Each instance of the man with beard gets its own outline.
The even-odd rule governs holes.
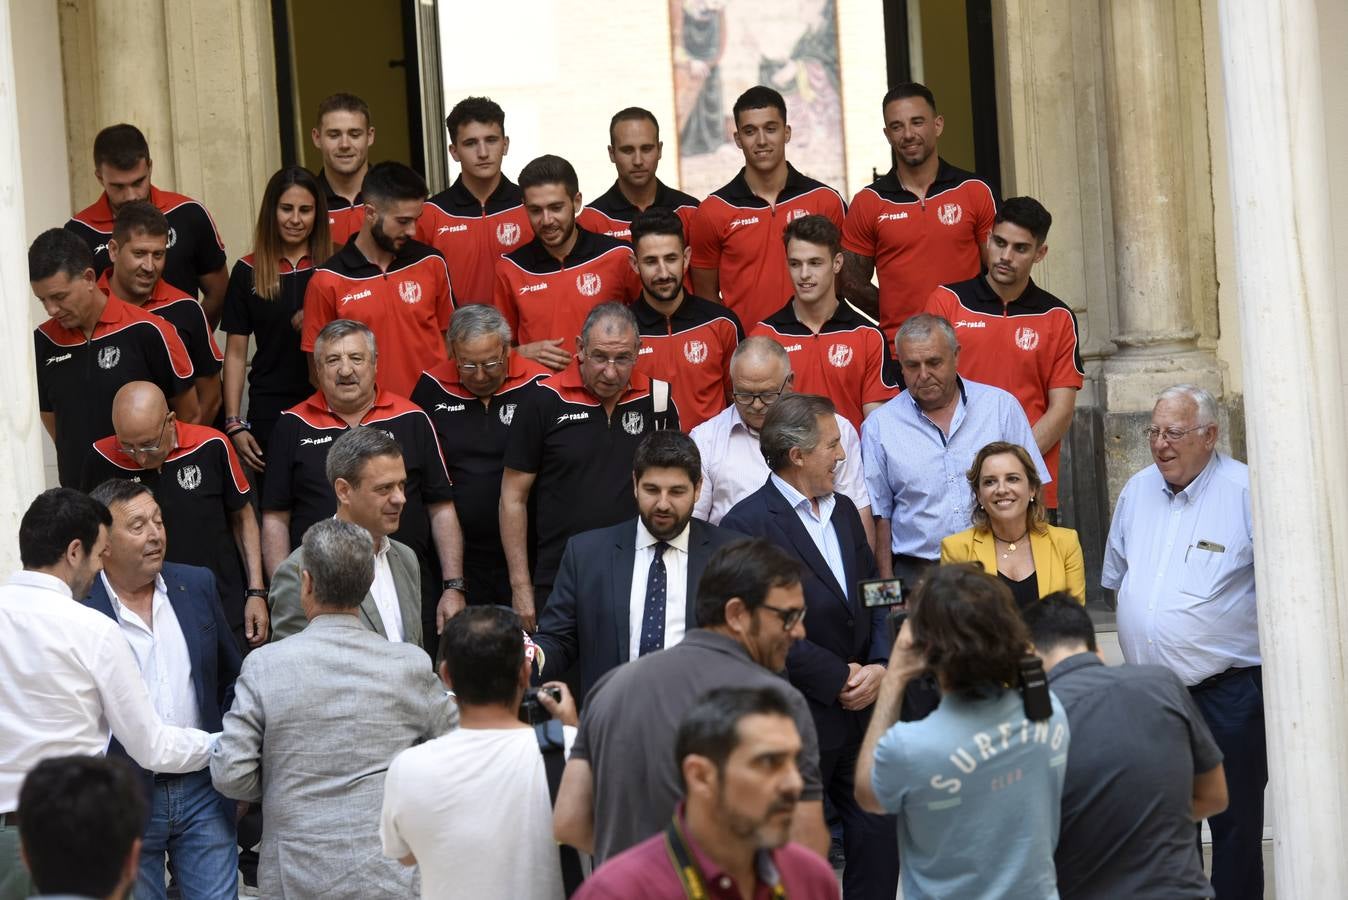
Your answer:
[[[696,587],[713,552],[742,535],[691,518],[700,487],[701,459],[693,440],[681,432],[657,431],[646,435],[638,446],[633,461],[633,485],[638,508],[637,519],[576,535],[567,542],[553,589],[534,640],[544,650],[543,678],[560,678],[575,661],[580,663],[582,693],[588,693],[601,676],[618,665],[678,643],[696,616]]]
[[[679,726],[675,747],[685,798],[664,831],[614,858],[597,871],[576,896],[582,900],[605,900],[639,896],[652,900],[675,900],[716,890],[716,896],[799,896],[822,899],[838,897],[838,884],[830,867],[806,848],[790,841],[791,827],[804,784],[796,762],[803,746],[788,705],[777,690],[726,687],[709,692],[690,710]]]
[[[569,161],[550,154],[533,159],[520,173],[519,184],[535,239],[497,260],[493,303],[505,316],[516,336],[520,354],[558,371],[568,367],[575,349],[574,340],[591,309],[608,301],[629,302],[640,290],[640,282],[630,264],[631,249],[622,241],[581,228],[576,222],[583,205],[576,173]]]
[[[391,161],[372,166],[364,180],[364,218],[360,231],[314,273],[306,290],[301,347],[312,354],[316,337],[326,324],[340,318],[363,322],[371,328],[379,345],[392,350],[381,374],[382,387],[403,398],[410,395],[422,371],[448,358],[445,336],[454,307],[447,265],[441,254],[413,237],[427,194],[424,180],[407,166]]]
[[[314,147],[320,151],[323,164],[318,176],[319,183],[324,192],[328,211],[331,236],[334,244],[340,246],[360,230],[364,214],[363,181],[369,169],[369,149],[375,139],[375,129],[371,122],[369,107],[363,99],[350,93],[336,93],[320,101],[316,125],[310,133]]]

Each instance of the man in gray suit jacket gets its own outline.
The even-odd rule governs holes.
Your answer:
[[[289,640],[259,648],[246,658],[235,688],[235,699],[211,758],[211,775],[217,791],[235,799],[261,803],[265,814],[257,882],[263,896],[362,900],[414,896],[414,871],[382,856],[378,830],[385,774],[393,757],[401,751],[456,727],[458,710],[434,675],[427,654],[416,644],[389,642],[361,624],[359,606],[374,579],[373,543],[367,530],[335,518],[314,524],[304,536],[300,594],[310,626]]]
[[[388,536],[398,529],[405,502],[406,471],[400,446],[387,432],[377,428],[362,426],[348,430],[333,442],[326,461],[326,473],[337,500],[336,518],[365,528],[376,543],[374,582],[357,609],[358,619],[367,628],[388,639],[422,645],[421,593],[419,564],[414,550]],[[304,563],[304,546],[293,551],[274,573],[268,598],[271,616],[271,640],[276,641],[302,631],[307,623],[300,601],[300,576]]]

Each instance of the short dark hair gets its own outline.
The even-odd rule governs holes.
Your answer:
[[[103,481],[88,493],[90,498],[107,508],[110,514],[112,505],[128,502],[146,494],[155,499],[153,491],[144,483],[127,478],[113,478]]]
[[[45,758],[27,773],[18,796],[19,832],[28,867],[38,891],[44,895],[65,894],[104,898],[117,889],[134,843],[142,834],[148,819],[147,802],[137,776],[125,759],[83,755]]]
[[[1009,588],[977,565],[971,564],[943,565],[930,570],[918,586],[910,602],[911,612],[909,618],[914,646],[924,655],[930,670],[938,674],[950,691],[978,694],[1017,684],[1020,660],[1028,655],[1030,640]]]
[[[615,132],[617,124],[626,121],[649,121],[656,129],[656,140],[659,141],[659,124],[654,114],[645,108],[632,106],[620,110],[612,116],[609,127],[610,147],[616,143]]]
[[[460,126],[473,122],[489,125],[498,125],[504,133],[504,111],[499,104],[485,96],[469,96],[456,103],[446,117],[445,123],[451,144],[457,144],[457,133]]]
[[[934,114],[938,111],[933,92],[923,84],[915,82],[904,82],[893,87],[885,94],[882,103],[882,111],[889,105],[895,101],[917,97],[926,101]]]
[[[763,85],[756,85],[743,92],[736,100],[732,109],[733,119],[737,129],[739,124],[739,119],[742,112],[751,110],[768,108],[777,109],[784,124],[787,120],[787,110],[784,98],[778,91]]]
[[[836,408],[829,398],[817,395],[792,393],[783,396],[768,409],[760,434],[760,450],[770,470],[777,473],[788,465],[790,449],[798,448],[808,452],[815,447],[820,437],[818,417],[836,414]]]
[[[338,111],[355,113],[362,115],[365,119],[367,128],[371,123],[371,118],[369,106],[362,98],[351,93],[343,92],[337,92],[326,97],[319,103],[315,123],[315,127],[321,127],[323,117],[329,113]]]
[[[728,760],[740,743],[741,737],[739,727],[742,720],[753,715],[779,716],[794,720],[792,709],[783,692],[776,687],[764,686],[755,688],[733,687],[715,688],[702,695],[682,717],[675,738],[674,761],[682,783],[682,763],[689,755],[698,755],[710,759],[720,773]]]
[[[330,485],[334,485],[339,478],[356,488],[369,461],[378,457],[403,457],[401,446],[387,431],[377,427],[359,425],[345,431],[333,441],[325,461],[325,474]]]
[[[690,436],[682,432],[663,429],[647,433],[638,444],[634,454],[633,471],[638,481],[650,468],[661,468],[682,469],[695,487],[701,480],[701,457],[697,446]]]
[[[518,689],[520,669],[525,657],[524,633],[517,615],[510,609],[499,606],[469,606],[447,621],[439,644],[439,657],[447,669],[454,693],[460,701],[474,705],[502,705],[514,703]]]
[[[792,220],[783,231],[783,244],[788,247],[791,240],[796,240],[828,247],[831,258],[841,252],[841,232],[837,225],[824,215],[811,214]]]
[[[733,598],[739,598],[750,612],[762,606],[772,589],[792,586],[801,583],[803,570],[800,562],[776,545],[760,538],[748,538],[730,543],[717,550],[709,560],[697,587],[696,621],[699,628],[725,624],[725,606]]]
[[[111,237],[119,243],[123,243],[138,232],[153,237],[168,237],[169,227],[165,214],[147,200],[129,201],[119,207],[114,219]]]
[[[405,164],[394,161],[384,161],[371,166],[364,177],[361,188],[362,193],[366,198],[381,202],[395,202],[413,200],[425,200],[429,193],[424,179],[417,173]]]
[[[70,543],[79,540],[86,554],[92,552],[98,538],[100,526],[111,527],[111,514],[103,504],[76,490],[58,487],[44,491],[35,498],[21,518],[19,533],[20,562],[25,569],[40,569],[56,564],[63,558]]]
[[[1098,648],[1094,625],[1083,605],[1072,594],[1060,590],[1045,597],[1025,610],[1022,615],[1036,650],[1040,655],[1067,645],[1084,645],[1087,651],[1096,652]]]
[[[140,129],[130,124],[122,123],[103,128],[96,136],[93,145],[93,155],[96,168],[107,165],[116,170],[124,171],[134,169],[141,161],[150,159],[148,143]]]
[[[558,155],[546,154],[532,160],[524,166],[519,175],[518,185],[521,190],[549,184],[562,184],[568,195],[574,197],[579,191],[578,175],[570,162]]]
[[[1052,216],[1044,206],[1036,199],[1028,196],[1019,196],[1004,200],[995,215],[994,224],[1008,222],[1029,231],[1034,237],[1037,243],[1042,244],[1046,239],[1052,223]]]
[[[642,238],[652,235],[675,236],[679,238],[681,246],[687,246],[687,240],[682,221],[676,213],[667,208],[653,206],[637,214],[630,224],[630,239],[634,252]]]
[[[79,276],[94,267],[94,258],[91,250],[85,241],[71,231],[60,227],[49,229],[39,234],[29,247],[28,254],[29,280],[35,282],[49,278],[62,272],[72,279]]]

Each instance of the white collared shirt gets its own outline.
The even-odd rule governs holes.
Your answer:
[[[1190,687],[1229,668],[1260,665],[1248,474],[1246,465],[1215,452],[1207,466],[1183,491],[1171,491],[1155,464],[1134,475],[1121,492],[1110,528],[1102,574],[1103,587],[1118,591],[1117,618],[1120,646],[1127,662],[1163,665],[1175,672]]]
[[[694,509],[694,516],[717,525],[735,504],[763,486],[768,479],[769,470],[761,452],[758,435],[744,423],[735,406],[732,404],[719,414],[694,428],[690,435],[698,447],[702,462],[702,490]],[[841,437],[841,446],[846,457],[837,470],[836,490],[850,498],[859,511],[871,506],[863,469],[861,443],[856,429],[846,418],[835,414]]]
[[[666,542],[670,545],[661,556],[666,568],[666,590],[664,647],[668,648],[680,642],[686,629],[687,577],[691,522],[679,534]],[[629,660],[638,659],[644,618],[648,574],[655,556],[655,545],[658,541],[638,518],[629,611]]]
[[[0,813],[15,811],[22,778],[42,758],[67,755],[99,755],[106,752],[110,730],[136,762],[154,771],[173,773],[195,772],[207,765],[213,734],[163,725],[152,706],[135,659],[116,621],[73,600],[68,585],[49,574],[20,570],[0,590]]]
[[[156,576],[151,607],[151,621],[148,625],[133,611],[124,605],[103,571],[99,576],[108,595],[121,630],[135,657],[153,706],[165,724],[181,727],[200,728],[200,716],[193,682],[191,661],[183,631],[167,594],[167,588],[162,576]]]
[[[770,477],[771,482],[795,511],[799,519],[826,562],[844,596],[851,597],[846,580],[845,568],[839,541],[831,520],[836,501],[835,495],[831,493],[823,497],[814,498],[814,502],[774,473]],[[819,508],[817,514],[814,509],[816,502]]]
[[[401,606],[392,574],[389,560],[391,542],[387,536],[382,539],[382,545],[375,552],[374,578],[370,591],[384,626],[385,634],[390,641],[399,642],[404,641],[404,633]]]

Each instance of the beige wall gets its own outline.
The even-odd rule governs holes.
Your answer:
[[[1336,294],[1340,299],[1340,311],[1348,300],[1348,271],[1344,268],[1348,260],[1348,185],[1345,181],[1345,149],[1348,145],[1348,82],[1344,76],[1344,60],[1348,53],[1348,5],[1341,0],[1319,0],[1321,50],[1322,87],[1324,94],[1324,126],[1330,171],[1335,174],[1329,186],[1335,257]],[[1348,314],[1340,314],[1340,347],[1348,347]],[[1344,366],[1345,380],[1348,381],[1348,366]]]

